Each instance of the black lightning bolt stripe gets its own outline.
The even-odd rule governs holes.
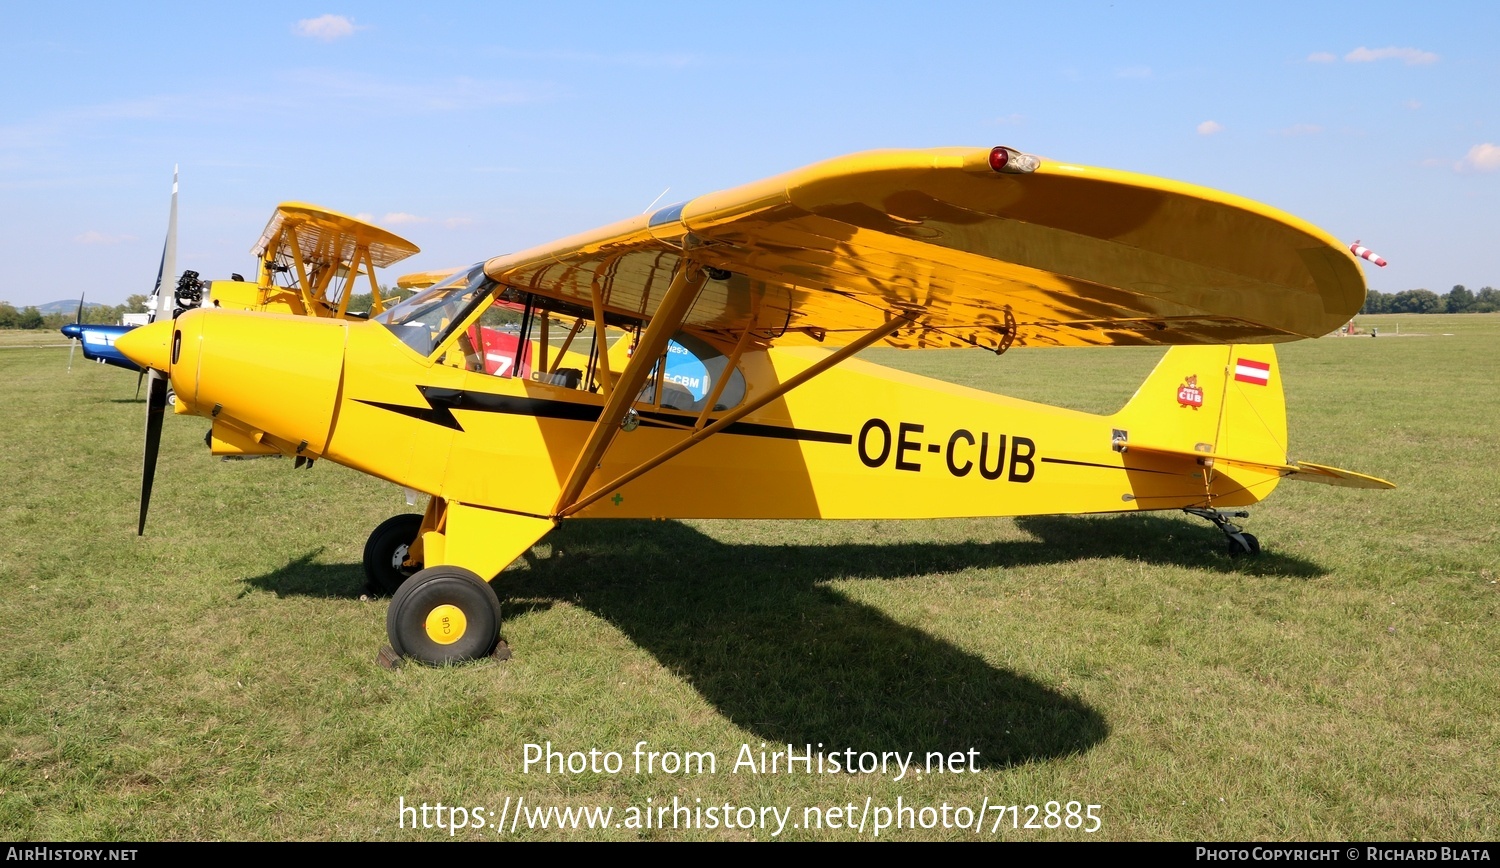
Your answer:
[[[455,430],[464,430],[452,413],[455,409],[596,423],[603,408],[594,405],[548,399],[520,397],[427,386],[417,386],[429,406],[419,407],[356,399],[361,403]],[[749,436],[841,444],[852,444],[853,438],[851,434],[742,422],[736,422],[726,427],[721,433]],[[682,417],[649,411],[640,413],[642,426],[658,428],[676,427],[682,424]]]

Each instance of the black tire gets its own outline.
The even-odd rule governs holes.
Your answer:
[[[401,585],[391,601],[387,615],[388,638],[393,649],[400,655],[431,665],[465,662],[490,656],[499,642],[500,603],[491,586],[471,571],[452,566],[438,566],[422,570]]]
[[[1238,540],[1232,536],[1229,540],[1228,549],[1231,556],[1242,555],[1252,557],[1258,556],[1261,550],[1258,540],[1252,533],[1241,533]]]
[[[408,549],[415,540],[424,516],[417,514],[402,514],[393,517],[378,525],[368,538],[363,555],[363,565],[370,591],[376,595],[387,596],[394,594],[409,577],[416,573],[416,569],[402,567],[401,562],[405,560]]]

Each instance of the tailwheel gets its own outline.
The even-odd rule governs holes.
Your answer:
[[[396,654],[432,665],[463,662],[491,656],[499,641],[500,603],[491,586],[471,571],[455,566],[437,566],[421,570],[399,587],[390,604],[387,615],[388,638]]]
[[[405,567],[404,563],[422,525],[423,516],[419,514],[402,514],[393,517],[377,526],[368,539],[363,552],[363,565],[370,591],[375,595],[386,596],[394,594],[408,578],[415,574],[419,568]]]
[[[1232,555],[1245,555],[1253,557],[1260,553],[1260,546],[1258,540],[1253,534],[1247,533],[1229,534],[1228,552]]]
[[[1213,522],[1227,537],[1227,550],[1230,555],[1258,556],[1261,550],[1258,539],[1252,534],[1244,532],[1231,518],[1249,518],[1249,513],[1245,511],[1226,511],[1210,508],[1196,508],[1185,508],[1184,512]]]

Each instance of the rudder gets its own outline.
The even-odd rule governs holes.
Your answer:
[[[1113,426],[1124,434],[1126,443],[1168,450],[1207,453],[1268,465],[1281,465],[1287,461],[1287,434],[1285,402],[1275,348],[1267,344],[1222,346],[1184,346],[1171,348],[1122,410],[1111,417]],[[1240,481],[1244,486],[1255,486],[1257,499],[1268,493],[1279,477],[1275,474],[1260,473]],[[1251,471],[1221,467],[1219,472],[1244,477]]]

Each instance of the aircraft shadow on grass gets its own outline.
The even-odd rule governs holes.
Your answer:
[[[1036,540],[981,543],[926,543],[802,545],[723,544],[680,522],[567,521],[546,538],[555,555],[529,559],[530,569],[505,571],[495,582],[508,618],[567,600],[610,622],[690,684],[729,719],[772,745],[823,745],[827,751],[979,751],[980,767],[1001,767],[1086,751],[1109,735],[1106,720],[1087,704],[904,624],[825,585],[836,579],[895,579],[968,569],[1012,567],[1126,555],[1152,562],[1271,576],[1315,577],[1324,571],[1305,561],[1268,552],[1251,562],[1218,555],[1219,531],[1149,514],[1106,520],[1066,517],[1025,518],[1016,522]],[[271,573],[248,580],[248,585],[283,595],[357,597],[364,578],[360,565],[318,565],[316,550]]]

